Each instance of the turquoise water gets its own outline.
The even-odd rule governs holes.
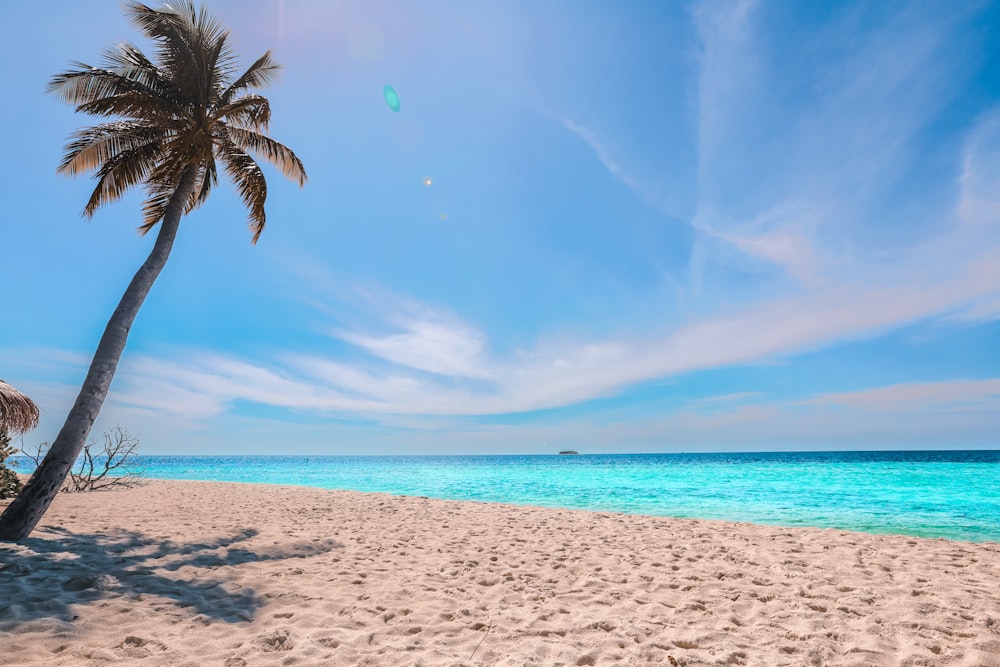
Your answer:
[[[772,525],[830,527],[877,533],[892,533],[977,541],[1000,541],[1000,451],[916,452],[857,452],[536,456],[256,457],[139,457],[147,476],[155,478],[290,484],[466,500],[474,500],[668,516],[743,521]]]

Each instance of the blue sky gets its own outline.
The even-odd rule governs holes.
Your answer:
[[[597,452],[1000,447],[1000,35],[1000,2],[534,2],[217,0],[208,6],[226,24],[246,65],[270,47],[285,70],[271,89],[272,135],[298,152],[311,178],[303,190],[269,169],[268,227],[253,247],[238,197],[228,184],[183,222],[172,255],[137,319],[95,435],[119,423],[140,436],[145,453],[548,453],[564,448]],[[137,236],[141,197],[132,195],[85,221],[80,214],[93,182],[54,174],[65,138],[90,121],[43,92],[48,78],[76,61],[97,64],[106,46],[139,39],[115,0],[4,4],[1,10],[6,158],[0,180],[0,263],[8,278],[0,320],[0,376],[37,399],[43,423],[25,442],[53,439],[75,395],[104,325],[153,240]],[[381,97],[387,82],[400,93],[401,111],[393,114]]]

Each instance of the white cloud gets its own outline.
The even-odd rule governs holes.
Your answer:
[[[341,331],[338,337],[365,349],[370,353],[394,363],[420,370],[447,376],[474,378],[490,378],[492,374],[483,364],[485,337],[481,332],[456,320],[407,318],[398,320],[397,325],[403,332],[380,336]]]
[[[956,313],[950,318],[957,321],[978,322],[985,322],[1000,319],[1000,295],[994,295],[975,302],[971,306]]]
[[[893,8],[873,24],[865,9],[843,7],[831,13],[823,25],[804,40],[787,42],[792,51],[779,57],[763,45],[787,39],[787,35],[765,33],[772,25],[769,7],[752,2],[736,4],[696,3],[694,15],[700,46],[698,57],[698,203],[692,226],[711,237],[728,242],[726,248],[700,238],[691,267],[691,281],[697,293],[708,270],[724,270],[738,260],[722,253],[733,246],[753,260],[768,260],[805,285],[856,277],[871,269],[849,256],[849,252],[870,253],[877,235],[882,259],[953,227],[952,211],[912,207],[896,213],[880,207],[888,192],[897,192],[901,179],[909,178],[926,147],[926,127],[935,121],[966,80],[969,68],[960,66],[962,47],[958,29],[965,10],[942,6],[929,13],[914,5]],[[926,194],[915,181],[908,183],[912,199],[924,200]],[[899,229],[895,234],[872,234],[881,229]],[[822,56],[831,53],[843,54],[833,60]],[[982,201],[970,205],[981,211]]]
[[[709,407],[712,409],[718,409],[723,406],[728,407],[734,404],[746,402],[751,399],[759,399],[764,395],[760,392],[737,392],[728,394],[712,396],[697,399],[688,403],[688,409],[695,410],[702,408]]]
[[[732,3],[715,3],[703,2],[695,5],[694,18],[700,40],[700,69],[698,83],[698,105],[699,117],[698,136],[699,182],[703,183],[726,141],[735,119],[741,114],[741,108],[733,102],[739,100],[744,92],[752,89],[752,82],[757,79],[758,64],[753,33],[753,15],[758,3],[754,0],[742,0]]]
[[[825,394],[799,402],[803,405],[845,407],[857,410],[885,412],[890,411],[916,413],[931,410],[935,411],[1000,410],[1000,378],[977,380],[953,380],[921,383],[917,382],[853,391]]]
[[[960,191],[960,199],[958,208],[961,218],[968,223],[1000,227],[1000,111],[994,111],[984,117],[970,135],[965,151],[959,183]]]
[[[782,268],[791,276],[804,284],[813,285],[818,283],[828,262],[821,256],[812,239],[822,217],[802,202],[785,201],[744,224],[735,224],[702,215],[695,219],[694,227],[702,232],[731,244],[745,254],[769,262]]]
[[[584,141],[594,152],[603,166],[612,174],[632,189],[638,189],[635,181],[626,173],[618,162],[612,158],[609,150],[592,131],[585,127],[564,116],[560,116],[558,119],[564,127]]]
[[[191,416],[210,416],[239,401],[326,414],[486,415],[541,410],[612,395],[633,384],[703,369],[769,362],[840,341],[869,336],[918,320],[946,313],[995,292],[1000,281],[1000,266],[988,252],[985,257],[967,257],[964,271],[948,276],[927,274],[918,283],[911,272],[887,270],[878,281],[831,286],[760,303],[740,311],[709,317],[651,336],[542,345],[501,358],[487,353],[484,333],[452,316],[450,332],[437,311],[405,301],[405,318],[392,310],[381,313],[382,327],[401,322],[405,332],[375,338],[348,334],[343,338],[376,355],[366,364],[340,361],[318,354],[282,353],[265,360],[250,361],[209,354],[187,354],[176,360],[136,358],[124,366],[117,400],[132,407],[175,410]],[[426,313],[426,321],[414,315],[417,310]]]

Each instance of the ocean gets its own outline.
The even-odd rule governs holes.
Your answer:
[[[981,451],[933,451],[567,455],[453,456],[142,456],[135,460],[150,478],[284,484],[442,498],[758,523],[785,526],[808,526],[975,541],[1000,541],[1000,450]]]

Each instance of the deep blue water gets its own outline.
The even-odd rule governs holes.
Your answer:
[[[982,451],[929,451],[537,456],[143,456],[136,459],[150,478],[289,484],[465,500],[475,500],[669,516],[744,521],[773,525],[831,527],[878,533],[891,533],[979,541],[1000,541],[1000,450]]]

